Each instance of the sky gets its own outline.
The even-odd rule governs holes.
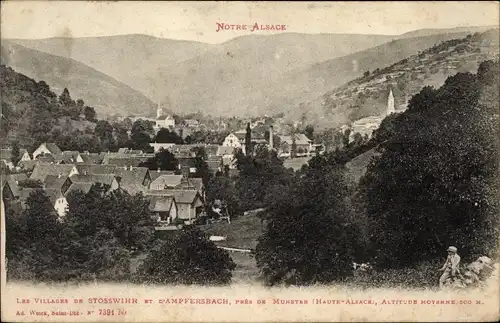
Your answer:
[[[164,38],[180,39],[210,43],[220,43],[235,37],[252,33],[269,34],[283,31],[250,30],[255,23],[265,25],[285,25],[286,32],[309,33],[352,33],[397,35],[422,28],[449,28],[461,26],[487,26],[499,24],[499,4],[495,2],[369,2],[291,2],[287,3],[269,2],[264,3],[250,2],[160,2],[54,1],[9,1],[1,3],[1,37],[30,39],[56,37],[84,37],[129,34],[144,34]],[[228,30],[216,31],[217,23],[249,25],[248,30]]]

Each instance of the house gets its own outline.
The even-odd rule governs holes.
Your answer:
[[[27,150],[25,149],[20,149],[20,154],[21,156],[20,161],[30,161],[31,159],[31,158]]]
[[[64,195],[67,196],[72,193],[78,191],[82,192],[82,193],[86,194],[89,192],[93,185],[93,183],[84,182],[81,182],[77,183],[73,183],[65,190]]]
[[[29,179],[38,180],[44,182],[46,177],[49,175],[53,175],[61,177],[70,177],[79,174],[77,169],[75,165],[67,164],[48,164],[38,163],[34,168],[32,173]]]
[[[183,180],[183,175],[164,175],[157,177],[155,180],[151,182],[150,186],[150,190],[162,190],[169,189],[167,188],[173,189],[179,186]]]
[[[219,145],[216,154],[218,156],[223,156],[221,157],[229,156],[233,157],[235,148],[230,146]]]
[[[41,155],[37,156],[36,161],[40,162],[38,163],[53,164],[60,164],[62,161],[63,160],[62,155],[54,155],[49,154],[45,155]]]
[[[217,156],[222,156],[222,168],[223,170],[226,165],[231,168],[232,168],[236,167],[234,155],[235,148],[234,147],[220,146],[218,147]]]
[[[164,220],[168,224],[172,223],[173,220],[177,219],[178,215],[178,209],[177,204],[173,196],[149,196],[149,210],[153,212],[157,217],[159,222]]]
[[[26,202],[30,194],[36,191],[41,190],[47,195],[57,214],[61,217],[65,215],[68,207],[68,203],[66,199],[60,190],[54,189],[37,189],[25,188],[20,191],[20,199],[22,207],[25,208],[26,206]]]
[[[222,145],[223,146],[237,148],[241,149],[244,153],[245,151],[245,147],[246,131],[240,131],[229,134],[225,139]],[[251,136],[251,141],[254,146],[256,145],[263,144],[267,144],[267,141],[264,136],[258,133],[252,131]]]
[[[185,190],[194,190],[198,191],[198,192],[202,198],[203,202],[205,199],[205,189],[202,178],[184,178],[182,182],[174,189]]]
[[[32,153],[33,159],[35,159],[40,155],[48,155],[46,154],[55,155],[60,155],[63,153],[62,152],[58,146],[54,143],[43,143]]]
[[[63,151],[62,154],[62,159],[60,163],[68,164],[83,163],[84,161],[79,152],[77,151]]]
[[[19,198],[21,188],[19,187],[19,183],[28,179],[27,175],[23,173],[15,174],[6,175],[1,177],[1,185],[3,192],[3,200],[6,201],[7,199],[12,200]]]
[[[175,127],[175,120],[172,116],[163,114],[162,108],[161,107],[159,103],[157,111],[157,116],[155,122],[155,128],[158,130],[162,128],[166,128]]]
[[[178,218],[182,220],[186,220],[191,221],[196,219],[200,216],[203,211],[203,203],[200,195],[198,191],[194,190],[169,190],[168,193],[172,195],[175,199],[177,203],[178,211]]]
[[[105,165],[83,164],[77,164],[79,165],[75,165],[77,169],[79,174],[83,175],[98,174],[114,174],[114,170],[118,167],[114,165]]]
[[[77,175],[73,176],[68,180],[72,183],[91,183],[92,185],[97,184],[101,184],[109,186],[111,191],[115,190],[119,188],[119,184],[117,180],[114,175],[110,174],[89,174],[87,175]]]
[[[151,157],[146,155],[142,156],[139,156],[135,155],[137,156],[124,157],[108,158],[104,158],[103,163],[105,165],[114,165],[120,167],[139,167],[141,164],[146,162]]]
[[[130,194],[135,194],[140,192],[144,192],[149,186],[151,182],[151,178],[149,174],[149,170],[144,167],[117,167],[115,170],[115,175],[118,181],[120,188],[126,191]]]
[[[64,196],[65,192],[69,186],[64,184],[71,178],[67,177],[52,175],[47,175],[44,180],[43,184],[45,188],[50,189],[59,189]]]
[[[18,189],[15,193],[13,188],[11,183],[10,183],[6,181],[4,182],[3,182],[1,187],[2,193],[2,201],[6,203],[13,203],[19,196],[19,191]]]
[[[132,196],[139,194],[146,195],[148,191],[148,188],[145,186],[138,184],[131,184],[124,186],[120,185],[119,191],[120,190],[121,190],[127,193]]]
[[[152,171],[150,169],[149,173],[151,178],[152,183],[155,180],[159,177],[163,175],[175,175],[175,171],[160,171],[162,170]]]
[[[208,167],[209,171],[213,174],[214,174],[219,171],[222,171],[223,163],[222,157],[220,156],[210,156],[212,157],[207,157],[205,161]]]
[[[104,157],[103,155],[95,153],[82,153],[84,154],[80,154],[80,156],[82,159],[84,164],[101,164]]]
[[[203,203],[200,194],[195,190],[170,190],[166,191],[149,191],[148,194],[150,196],[170,196],[174,198],[176,202],[177,206],[177,218],[184,221],[193,221],[199,217],[203,212]]]
[[[240,132],[242,131],[238,132],[231,133],[225,138],[223,144],[222,142],[222,146],[229,147],[237,148],[241,148],[244,143],[246,134],[246,132]]]
[[[296,151],[297,155],[305,155],[309,153],[312,149],[312,141],[304,134],[299,133],[286,136],[280,136],[280,150],[286,154],[291,152],[291,148],[295,138]]]

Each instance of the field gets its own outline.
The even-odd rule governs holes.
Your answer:
[[[263,228],[258,217],[254,215],[243,215],[231,220],[231,225],[225,221],[218,222],[213,224],[209,224],[201,227],[208,235],[221,236],[226,237],[226,241],[215,242],[218,246],[246,249],[255,249],[258,238],[262,232]],[[245,283],[254,282],[258,276],[258,270],[253,255],[246,253],[234,252],[230,252],[231,257],[237,266],[233,274],[233,282],[238,283]]]

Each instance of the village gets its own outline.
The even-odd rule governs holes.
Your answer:
[[[244,145],[245,131],[232,133],[225,139],[223,145],[203,144],[150,143],[155,152],[151,153],[121,147],[117,152],[94,153],[73,151],[63,151],[54,143],[49,142],[43,143],[34,151],[30,153],[25,149],[20,149],[21,157],[17,165],[12,165],[10,149],[2,149],[2,161],[13,173],[2,177],[3,200],[18,203],[21,208],[32,191],[38,189],[24,186],[24,182],[39,181],[54,207],[60,217],[65,215],[68,205],[66,196],[75,190],[88,193],[94,184],[100,183],[108,186],[110,191],[123,190],[132,195],[141,193],[150,200],[150,209],[158,218],[158,228],[174,224],[194,224],[205,215],[205,189],[202,179],[191,177],[196,173],[194,148],[203,148],[207,157],[205,161],[211,173],[222,172],[225,168],[234,176],[238,171],[235,164],[234,155],[236,149],[245,149]],[[164,149],[173,153],[180,164],[177,171],[153,170],[138,166]],[[314,146],[304,134],[298,134],[293,140],[290,136],[282,138],[282,146],[286,148],[284,155],[290,155],[289,148],[294,140],[301,157],[312,155]],[[256,144],[272,145],[273,137],[271,126],[271,135],[269,142],[257,135],[252,142]],[[158,118],[157,126],[169,126],[161,123]],[[161,121],[168,122],[169,118],[162,118]]]
[[[141,193],[150,201],[150,209],[155,215],[157,222],[156,230],[176,230],[187,224],[201,223],[205,221],[209,207],[206,203],[206,190],[202,178],[196,177],[196,151],[201,148],[206,154],[205,162],[211,175],[226,172],[232,177],[239,176],[235,155],[238,150],[245,153],[246,131],[250,130],[252,147],[262,147],[276,151],[278,156],[283,160],[284,167],[299,170],[313,155],[325,153],[322,144],[316,144],[304,134],[293,132],[286,135],[274,134],[273,125],[266,126],[262,120],[247,124],[248,128],[229,133],[220,145],[203,143],[191,144],[160,143],[150,142],[153,152],[145,152],[128,148],[119,148],[117,152],[108,152],[94,153],[74,151],[63,151],[53,142],[43,142],[31,153],[21,147],[19,151],[20,159],[15,166],[12,161],[12,150],[8,149],[1,149],[1,162],[13,173],[2,177],[3,202],[15,203],[22,209],[31,192],[41,187],[30,187],[26,182],[39,181],[59,216],[64,217],[68,209],[67,195],[74,191],[89,192],[93,185],[100,183],[106,185],[110,191],[122,190],[131,195]],[[359,121],[351,125],[345,125],[338,131],[345,131],[351,128],[368,136],[376,129],[385,116],[395,113],[393,93],[389,90],[386,115],[369,117],[370,122]],[[140,165],[164,150],[171,152],[178,161],[178,170],[152,170]],[[162,129],[176,130],[175,120],[171,115],[164,115],[159,104],[154,128],[157,133]],[[267,136],[254,131],[255,127],[267,128]],[[192,120],[187,123],[189,128],[199,127],[199,123]],[[221,216],[229,221],[229,214]],[[350,135],[351,141],[353,137],[352,131]]]

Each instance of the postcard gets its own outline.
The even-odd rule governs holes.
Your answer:
[[[1,233],[1,320],[11,322],[273,322],[496,321],[500,320],[499,237],[500,229],[499,2],[337,2],[5,1],[1,5],[0,124]]]

